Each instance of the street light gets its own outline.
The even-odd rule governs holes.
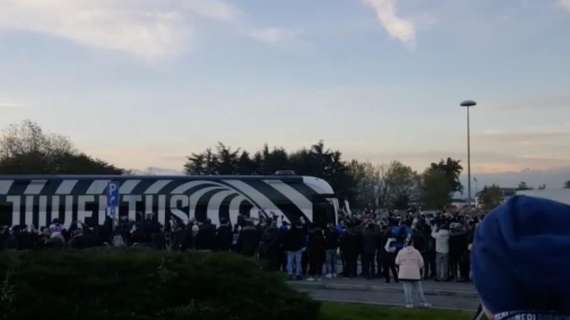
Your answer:
[[[468,173],[468,204],[470,207],[472,203],[471,182],[471,171],[470,148],[470,115],[469,110],[470,112],[470,107],[473,107],[477,105],[476,101],[470,100],[466,100],[462,102],[461,102],[460,106],[466,108],[467,110],[467,151]]]

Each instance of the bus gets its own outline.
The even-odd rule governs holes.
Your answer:
[[[112,184],[118,188],[118,217],[126,217],[130,220],[136,221],[150,214],[163,226],[173,218],[183,223],[208,220],[217,225],[223,220],[236,224],[240,215],[253,219],[272,218],[278,219],[278,223],[298,221],[302,218],[307,222],[324,226],[330,223],[336,224],[338,218],[339,202],[332,187],[325,181],[314,177],[293,175],[243,176],[191,176],[61,175],[29,175],[6,176],[0,175],[0,225],[13,226],[25,226],[37,228],[48,226],[55,218],[66,227],[75,221],[87,224],[96,224],[103,225],[109,217],[107,205],[108,188]]]

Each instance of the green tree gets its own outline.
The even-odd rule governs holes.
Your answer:
[[[186,173],[199,175],[234,174],[261,174],[270,175],[279,170],[292,170],[301,175],[307,175],[322,178],[328,181],[340,197],[352,201],[355,195],[355,181],[350,171],[347,163],[342,160],[342,153],[325,147],[324,142],[320,141],[316,144],[290,154],[283,148],[275,147],[271,149],[267,144],[251,158],[249,153],[244,151],[239,155],[239,149],[233,150],[220,142],[214,153],[210,148],[201,153],[194,153],[188,158],[184,168]]]
[[[237,173],[241,175],[249,175],[254,174],[258,171],[258,166],[255,160],[251,159],[250,155],[247,151],[243,151],[240,156],[237,163]]]
[[[121,174],[125,171],[106,162],[89,156],[74,149],[73,144],[65,137],[53,134],[46,134],[38,124],[28,120],[15,124],[8,127],[0,139],[0,174]]]
[[[188,158],[186,163],[184,166],[185,171],[187,174],[198,175],[213,175],[218,174],[218,169],[219,163],[218,156],[209,148],[202,153],[194,153]]]
[[[351,174],[348,164],[342,160],[342,152],[326,148],[322,140],[317,143],[312,145],[310,149],[303,149],[294,153],[290,157],[292,168],[299,174],[313,176],[324,179],[329,182],[340,197],[352,201],[354,200],[355,194],[354,189],[355,181]]]
[[[448,176],[446,172],[440,168],[429,167],[422,175],[422,202],[425,208],[430,209],[444,209],[451,201],[451,196],[452,188],[450,185]]]
[[[261,174],[271,175],[280,170],[295,170],[291,166],[289,159],[289,156],[286,150],[282,148],[276,147],[270,150],[268,145],[264,145],[262,151],[258,152],[256,156],[261,161],[260,165],[259,170]]]
[[[196,175],[201,175],[205,174],[205,156],[204,154],[200,154],[192,153],[192,155],[191,156],[187,158],[187,161],[184,166],[184,170],[187,174]]]
[[[219,174],[225,175],[236,174],[238,173],[238,165],[239,159],[238,154],[239,156],[240,149],[232,150],[231,147],[225,146],[223,143],[219,142],[217,148],[217,161],[215,165],[215,171]]]
[[[501,204],[504,198],[503,193],[500,187],[496,185],[490,186],[485,186],[480,193],[479,197],[481,205],[484,210],[488,211],[492,210]]]
[[[398,161],[393,161],[384,172],[382,189],[381,192],[382,197],[381,198],[382,206],[391,209],[404,209],[408,208],[411,201],[418,188],[418,174],[410,167],[405,165]]]
[[[359,162],[354,160],[349,163],[349,172],[355,183],[353,192],[354,196],[353,202],[351,203],[351,207],[363,209],[366,208],[377,209],[379,204],[381,187],[382,187],[381,171],[379,167],[367,162]]]
[[[569,180],[565,182],[564,187],[566,189],[570,189],[570,180]]]
[[[455,160],[449,157],[445,160],[442,160],[438,163],[433,163],[430,165],[430,169],[435,170],[442,170],[445,174],[447,178],[449,187],[451,192],[463,192],[463,187],[460,181],[460,176],[463,168],[460,164],[460,160]]]

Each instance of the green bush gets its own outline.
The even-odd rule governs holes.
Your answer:
[[[133,249],[123,250],[98,249],[79,251],[9,252],[0,254],[0,319],[30,319],[40,316],[44,319],[130,319],[169,319],[278,320],[284,319],[313,320],[318,318],[320,304],[289,288],[279,274],[262,271],[256,262],[233,254],[170,253],[158,251]]]

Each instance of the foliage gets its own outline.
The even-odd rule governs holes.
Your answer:
[[[424,172],[422,176],[422,202],[424,207],[430,209],[441,209],[449,205],[452,199],[451,195],[455,192],[462,192],[463,188],[459,179],[461,173],[463,168],[460,164],[460,161],[448,157],[446,160],[440,160],[438,163],[434,162]]]
[[[255,320],[316,319],[319,312],[319,304],[308,299],[306,295],[290,289],[279,274],[265,272],[252,260],[229,254],[171,253],[147,250],[124,250],[95,249],[84,251],[3,252],[0,256],[0,279],[5,279],[8,273],[11,285],[10,299],[0,299],[0,309],[7,312],[4,316],[8,319],[31,319],[40,316],[47,319],[125,319],[129,320],[166,319],[248,319]]]
[[[381,190],[381,199],[382,207],[393,209],[407,209],[410,203],[417,193],[419,185],[419,175],[410,167],[405,165],[398,161],[394,161],[388,166],[383,175],[383,182]]]
[[[10,126],[0,139],[0,174],[120,174],[124,171],[101,160],[95,159],[74,149],[72,144],[67,138],[57,135],[45,134],[39,125],[26,119],[20,124]]]
[[[367,208],[376,209],[380,207],[391,209],[406,209],[412,203],[423,200],[431,207],[442,207],[450,202],[450,193],[463,190],[459,179],[462,169],[460,161],[449,158],[433,164],[426,171],[428,175],[423,179],[410,167],[396,161],[387,166],[378,167],[368,163],[354,160],[348,163],[342,160],[342,152],[326,148],[324,142],[320,141],[310,147],[291,153],[282,148],[270,148],[266,145],[252,156],[247,152],[234,149],[219,143],[215,151],[208,149],[201,153],[192,154],[185,165],[186,174],[235,174],[242,175],[257,174],[270,175],[280,170],[292,170],[298,174],[319,177],[329,182],[335,191],[341,198],[349,200],[353,207],[362,209]]]
[[[403,319],[426,320],[467,320],[472,318],[470,313],[465,311],[437,310],[406,310],[398,308],[374,306],[370,305],[331,303],[322,303],[320,320],[366,320],[373,319],[392,320]]]
[[[448,177],[445,171],[440,168],[429,167],[422,175],[422,200],[423,206],[427,209],[437,209],[435,210],[444,209],[451,201],[451,188]]]
[[[479,197],[481,205],[483,209],[488,211],[492,210],[501,204],[503,200],[503,193],[500,187],[496,185],[490,186],[485,186],[481,192]]]
[[[460,164],[460,161],[448,157],[446,160],[442,160],[438,163],[432,163],[429,169],[436,170],[442,170],[447,178],[448,183],[450,192],[448,193],[457,192],[463,192],[463,187],[459,179],[463,168]]]
[[[355,188],[355,196],[351,205],[357,208],[364,208],[377,209],[379,205],[381,188],[383,183],[381,168],[373,165],[374,164],[363,162],[365,163],[354,160],[349,165],[350,173],[356,183]]]
[[[232,148],[219,143],[215,152],[208,148],[202,153],[192,154],[185,165],[185,173],[200,175],[207,174],[213,175],[224,174],[235,174],[242,175],[257,174],[270,175],[279,170],[293,170],[298,174],[319,177],[328,181],[340,196],[349,199],[353,199],[355,181],[351,175],[349,165],[343,161],[341,152],[328,149],[321,141],[307,149],[302,149],[293,153],[288,153],[285,149],[276,147],[271,150],[267,144],[262,150],[255,153],[252,158],[246,150],[240,153],[240,149],[232,150]]]
[[[208,175],[217,174],[218,162],[218,156],[212,152],[212,151],[209,147],[204,153],[198,154],[193,153],[188,159],[188,161],[185,165],[185,170],[188,174],[199,175]]]

